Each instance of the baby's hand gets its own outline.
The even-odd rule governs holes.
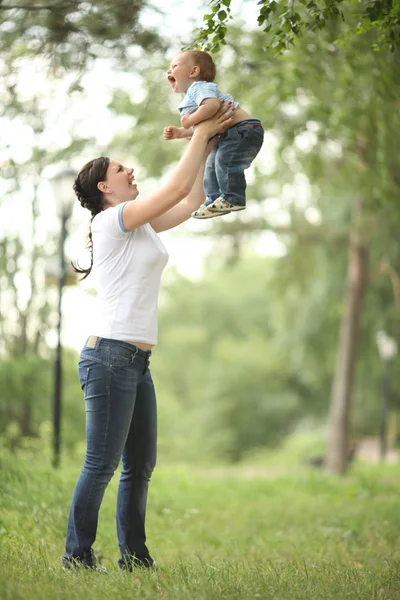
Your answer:
[[[179,139],[180,137],[179,132],[179,128],[173,126],[169,126],[165,128],[164,129],[164,139],[166,140]]]

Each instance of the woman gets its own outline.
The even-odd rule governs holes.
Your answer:
[[[79,567],[96,568],[92,546],[95,540],[100,506],[106,488],[122,456],[122,467],[117,500],[117,530],[120,553],[118,564],[121,568],[131,570],[135,566],[152,567],[154,563],[146,545],[145,519],[148,485],[156,460],[156,398],[149,367],[151,350],[157,341],[157,302],[161,275],[169,256],[156,233],[173,228],[186,220],[204,202],[203,181],[205,159],[217,140],[208,143],[208,139],[231,126],[231,113],[221,108],[215,116],[199,124],[179,163],[164,186],[146,199],[135,200],[139,194],[132,170],[104,157],[92,160],[82,168],[75,180],[74,190],[82,206],[90,210],[92,217],[89,244],[92,259],[90,268],[78,271],[87,276],[93,267],[97,290],[97,313],[92,332],[81,353],[79,364],[79,379],[85,396],[87,449],[84,465],[76,486],[70,511],[63,564],[64,568]]]

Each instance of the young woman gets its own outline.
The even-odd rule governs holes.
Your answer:
[[[80,355],[79,378],[85,396],[87,449],[84,465],[76,486],[70,511],[63,564],[65,568],[78,567],[97,568],[92,548],[96,535],[99,510],[105,490],[122,457],[122,467],[117,500],[117,530],[120,553],[119,567],[130,570],[135,566],[152,567],[154,562],[146,545],[145,524],[148,485],[156,460],[157,421],[155,392],[149,368],[150,351],[157,342],[157,306],[161,274],[168,260],[168,253],[156,233],[170,229],[187,220],[204,201],[203,180],[205,160],[219,138],[207,140],[231,126],[233,113],[222,107],[216,115],[198,125],[179,163],[164,186],[146,199],[136,199],[139,193],[132,170],[106,157],[96,158],[85,165],[76,177],[74,189],[79,201],[92,215],[89,243],[92,259],[90,268],[78,271],[86,276],[93,270],[97,292],[97,312],[92,331]]]

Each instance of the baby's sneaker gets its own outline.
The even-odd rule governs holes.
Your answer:
[[[230,212],[243,210],[247,207],[238,205],[234,205],[227,201],[222,198],[218,198],[210,204],[207,207],[210,212],[216,214],[225,214],[226,212]]]
[[[212,211],[210,209],[211,204],[209,205],[202,204],[197,210],[192,212],[191,216],[194,218],[201,219],[206,219],[221,216],[229,213],[232,211],[228,210]]]

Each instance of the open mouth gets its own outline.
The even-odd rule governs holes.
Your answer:
[[[167,78],[170,84],[173,85],[175,82],[176,84],[176,79],[174,78],[175,77],[169,76]]]

